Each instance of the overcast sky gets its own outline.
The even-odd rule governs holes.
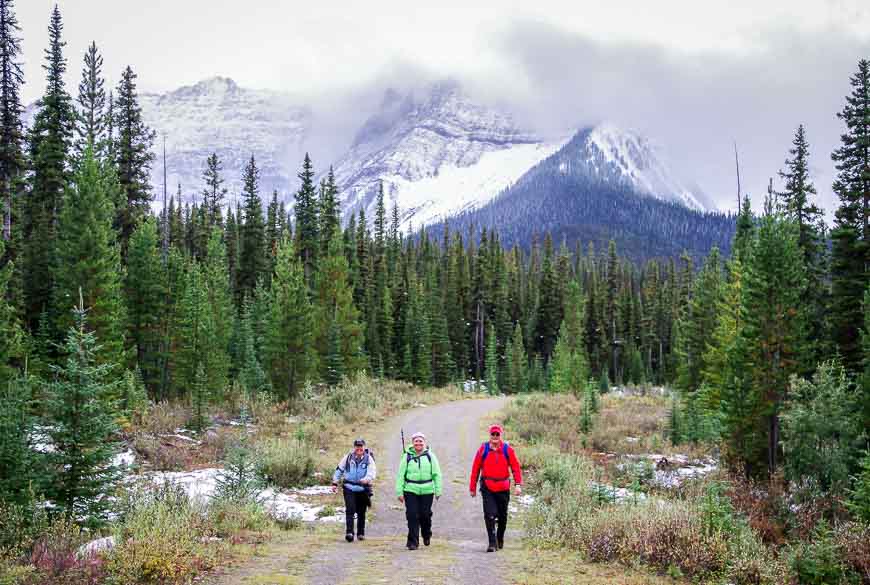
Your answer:
[[[734,207],[733,141],[739,144],[744,187],[759,203],[769,178],[781,167],[795,127],[804,122],[812,148],[812,165],[821,201],[830,213],[836,203],[829,186],[834,172],[829,158],[842,129],[836,116],[850,87],[848,81],[860,58],[870,58],[870,2],[859,0],[769,0],[568,2],[564,0],[397,2],[323,0],[305,3],[276,0],[61,0],[72,90],[78,80],[81,57],[87,44],[95,39],[103,54],[110,83],[127,63],[135,67],[142,90],[163,91],[216,75],[229,76],[245,87],[287,90],[305,102],[341,104],[347,123],[335,123],[336,136],[356,123],[355,108],[344,103],[349,96],[375,96],[386,86],[406,87],[422,81],[450,76],[461,81],[482,98],[508,103],[523,121],[544,133],[558,134],[576,126],[606,119],[648,135],[668,152],[673,163],[723,208]],[[41,67],[52,0],[18,0],[15,7],[22,27],[26,84],[24,101],[37,99],[45,87]]]

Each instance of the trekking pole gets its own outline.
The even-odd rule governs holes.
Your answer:
[[[400,432],[402,445],[402,451],[404,454],[405,448],[405,441],[404,437],[403,428],[400,428]]]

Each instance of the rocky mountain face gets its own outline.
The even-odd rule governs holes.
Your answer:
[[[163,94],[141,94],[143,119],[159,134],[155,146],[157,156],[152,173],[155,195],[161,198],[163,181],[162,136],[166,137],[167,175],[170,194],[174,194],[180,183],[186,202],[199,198],[203,184],[202,173],[206,158],[215,151],[222,162],[229,199],[235,200],[240,192],[242,171],[253,154],[260,172],[261,195],[267,199],[275,188],[286,199],[296,183],[296,169],[304,153],[304,143],[310,129],[310,114],[307,108],[296,105],[288,95],[278,92],[243,89],[229,78],[216,77]]]

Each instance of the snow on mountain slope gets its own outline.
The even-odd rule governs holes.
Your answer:
[[[586,131],[583,152],[586,158],[583,162],[595,170],[607,173],[611,177],[629,184],[637,192],[664,200],[678,202],[690,208],[702,211],[708,207],[703,200],[703,196],[697,188],[691,188],[681,181],[670,167],[660,149],[645,138],[633,132],[622,130],[609,123],[602,123]]]
[[[271,91],[243,89],[229,78],[216,77],[163,94],[141,94],[144,121],[159,133],[154,147],[157,157],[153,166],[152,179],[155,197],[159,201],[162,197],[163,172],[162,153],[162,136],[166,135],[167,167],[169,194],[175,194],[179,182],[187,202],[201,199],[199,194],[203,187],[202,174],[206,158],[215,151],[223,164],[223,173],[231,200],[236,199],[240,191],[242,171],[253,153],[261,173],[261,194],[266,199],[274,188],[285,195],[295,182],[295,169],[302,157],[303,145],[310,126],[310,114],[306,108],[297,106],[288,95]]]
[[[455,82],[433,83],[421,97],[410,94],[404,97],[391,90],[386,93],[380,110],[363,125],[348,153],[335,164],[334,169],[344,213],[354,213],[363,208],[369,216],[373,212],[379,185],[383,181],[386,198],[399,204],[404,226],[421,226],[435,222],[444,217],[484,204],[517,179],[535,164],[558,150],[562,142],[547,143],[517,125],[509,113],[473,102]]]

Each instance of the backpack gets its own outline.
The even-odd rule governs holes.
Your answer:
[[[481,457],[481,467],[491,450],[489,441],[488,441],[483,444],[484,450]],[[508,443],[504,441],[502,443],[502,451],[505,458],[508,462],[510,461],[508,453]]]
[[[483,476],[483,464],[486,458],[491,451],[490,444],[488,441],[483,443],[483,452],[481,456],[480,467],[480,473],[481,471],[480,480],[482,486],[485,479],[497,481],[509,480],[510,476],[503,478],[492,478]],[[503,441],[501,450],[510,467],[510,459],[508,453],[508,443]]]
[[[408,480],[407,476],[408,474],[408,469],[407,465],[414,459],[420,459],[425,456],[429,461],[431,469],[432,459],[428,448],[425,452],[418,457],[413,456],[410,452],[406,452],[406,462],[405,481],[408,483],[430,483],[434,480],[416,481]]]

